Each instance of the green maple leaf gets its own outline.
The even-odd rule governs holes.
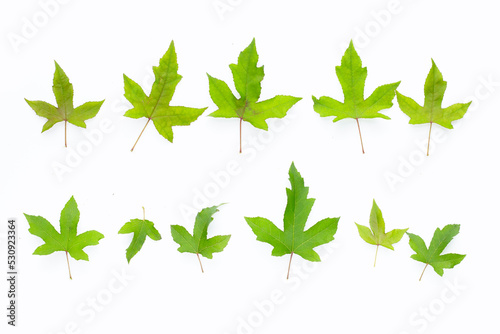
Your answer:
[[[443,275],[443,268],[451,269],[462,261],[466,255],[464,255],[451,253],[440,255],[453,238],[455,236],[459,233],[460,225],[456,224],[451,224],[445,226],[442,230],[438,228],[436,229],[428,249],[425,243],[421,237],[415,234],[407,233],[410,239],[409,241],[410,247],[417,253],[410,256],[411,258],[417,261],[425,263],[425,266],[419,280],[421,280],[427,266],[431,265],[436,273],[441,276]]]
[[[367,67],[362,67],[362,63],[351,41],[350,44],[342,58],[340,66],[335,66],[336,74],[342,87],[344,98],[344,103],[323,95],[319,99],[312,97],[314,103],[313,108],[321,117],[336,116],[333,120],[333,123],[346,118],[354,118],[357,123],[363,154],[364,150],[359,121],[360,118],[377,118],[390,119],[389,117],[379,112],[380,111],[392,107],[396,88],[399,86],[400,82],[388,84],[377,87],[373,93],[366,99],[364,99],[364,91],[367,74]]]
[[[89,260],[88,256],[83,250],[85,247],[98,244],[100,239],[105,238],[102,234],[94,230],[85,232],[81,234],[77,235],[77,226],[79,221],[80,215],[76,202],[73,195],[66,204],[61,212],[60,221],[60,233],[56,231],[49,221],[42,217],[24,214],[30,226],[29,231],[32,234],[41,238],[45,243],[37,248],[33,254],[38,255],[48,255],[58,251],[65,251],[70,279],[72,279],[69,261],[68,254],[76,260]]]
[[[375,268],[377,257],[379,245],[392,250],[395,248],[392,245],[400,241],[403,236],[408,229],[394,229],[389,232],[385,233],[385,223],[380,209],[374,199],[371,211],[369,220],[370,228],[356,223],[360,237],[366,242],[373,245],[377,246],[375,255],[374,266]]]
[[[227,118],[239,118],[240,148],[240,153],[242,152],[241,141],[242,121],[248,122],[255,127],[264,130],[268,131],[268,126],[266,122],[267,118],[283,118],[291,107],[301,99],[293,96],[278,95],[270,99],[258,102],[261,92],[261,82],[264,77],[264,70],[263,66],[257,68],[258,56],[256,49],[255,40],[254,38],[249,46],[241,52],[238,58],[238,63],[230,65],[236,90],[240,96],[239,100],[235,97],[226,83],[207,74],[209,81],[209,91],[212,99],[219,109],[211,113],[209,116]]]
[[[291,185],[291,189],[286,188],[287,200],[284,216],[284,230],[280,229],[268,219],[260,217],[245,217],[245,219],[256,236],[258,241],[265,242],[273,246],[272,255],[277,256],[290,255],[287,277],[289,276],[290,264],[294,253],[309,261],[320,261],[320,256],[312,249],[318,246],[332,241],[337,230],[339,218],[326,218],[318,222],[307,230],[304,231],[307,220],[315,200],[314,198],[307,198],[309,188],[304,185],[304,180],[292,162],[289,172],[289,178]]]
[[[153,69],[155,79],[149,96],[146,95],[140,85],[135,82],[124,74],[124,95],[133,106],[133,108],[127,111],[124,116],[136,119],[143,117],[148,119],[144,127],[131,150],[133,151],[142,134],[151,120],[160,134],[169,141],[173,142],[172,126],[185,126],[190,124],[196,120],[207,108],[194,108],[179,106],[171,106],[170,103],[177,85],[183,77],[177,73],[178,69],[177,56],[173,41],[172,41],[167,51],[160,60],[158,67],[154,66]]]
[[[131,259],[140,251],[145,241],[147,236],[156,241],[161,240],[161,236],[157,229],[154,227],[154,223],[150,221],[145,219],[145,210],[143,206],[143,219],[132,219],[128,222],[124,224],[121,228],[118,233],[123,234],[134,233],[130,246],[126,250],[126,257],[128,262],[130,263]]]
[[[447,86],[447,82],[443,80],[443,76],[432,59],[432,66],[426,79],[424,87],[424,94],[425,98],[423,107],[412,99],[397,92],[397,100],[400,108],[404,113],[410,117],[409,124],[421,124],[430,123],[427,151],[427,155],[429,155],[429,150],[432,124],[435,123],[449,129],[453,129],[451,122],[459,119],[463,117],[472,101],[467,103],[457,103],[443,109],[442,106],[443,97]]]
[[[53,91],[57,103],[57,107],[49,103],[42,101],[35,101],[25,100],[38,116],[48,118],[42,129],[42,133],[50,128],[56,123],[64,121],[65,131],[65,147],[67,147],[67,122],[79,127],[86,128],[85,121],[96,116],[104,101],[92,102],[88,102],[74,109],[73,101],[74,89],[67,76],[60,66],[55,61],[55,71],[53,81]]]
[[[171,233],[174,241],[179,244],[178,251],[182,253],[187,252],[196,254],[201,268],[201,271],[204,272],[200,257],[198,256],[201,255],[212,260],[213,253],[222,252],[227,245],[231,236],[232,235],[220,235],[209,238],[207,238],[207,232],[209,225],[213,220],[213,215],[219,211],[217,206],[213,206],[202,209],[197,215],[195,221],[193,236],[183,226],[177,225],[171,225]]]

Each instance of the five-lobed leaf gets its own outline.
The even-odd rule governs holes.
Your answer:
[[[48,255],[57,251],[64,251],[66,254],[70,279],[72,278],[69,263],[68,254],[75,259],[89,261],[88,255],[83,250],[85,247],[98,244],[100,239],[105,238],[102,234],[96,231],[88,231],[78,235],[77,230],[80,214],[73,195],[66,204],[61,212],[60,221],[60,232],[56,231],[52,224],[42,217],[24,214],[30,226],[29,231],[32,234],[41,238],[45,243],[37,248],[33,254],[38,255]]]
[[[212,259],[213,253],[222,252],[227,245],[231,236],[229,235],[221,235],[207,238],[207,234],[209,225],[213,220],[213,215],[219,211],[217,206],[213,206],[202,209],[197,215],[195,221],[194,230],[192,236],[183,226],[177,225],[171,225],[171,233],[174,241],[179,244],[178,252],[187,252],[196,254],[198,258],[202,272],[204,271],[199,256],[200,254],[207,258]]]
[[[291,184],[291,188],[286,188],[287,200],[284,216],[284,230],[280,229],[268,219],[260,217],[244,217],[247,222],[259,241],[268,243],[273,246],[272,256],[281,256],[290,254],[290,263],[294,253],[309,261],[320,261],[320,256],[312,249],[318,246],[332,241],[337,230],[339,218],[327,218],[320,221],[308,229],[304,231],[307,220],[315,200],[314,198],[307,198],[309,188],[304,185],[304,180],[299,173],[292,162],[289,171],[289,179]],[[290,268],[289,264],[287,277],[288,279]]]
[[[376,254],[375,255],[374,266],[376,265],[377,255],[379,246],[382,246],[392,250],[395,248],[392,245],[400,241],[403,236],[408,229],[394,229],[389,232],[385,233],[385,223],[380,209],[374,199],[371,211],[369,220],[370,228],[356,223],[360,237],[366,242],[373,245],[377,246]]]
[[[156,241],[161,240],[161,236],[157,229],[154,227],[154,223],[150,221],[145,219],[144,206],[143,209],[143,219],[132,219],[128,222],[124,224],[121,228],[118,233],[123,234],[134,233],[130,246],[126,250],[126,257],[128,262],[130,263],[131,259],[140,251],[145,241],[147,236]]]
[[[362,62],[351,41],[350,44],[342,58],[340,66],[336,66],[336,74],[342,87],[344,98],[344,103],[323,95],[319,99],[312,97],[314,103],[313,108],[321,117],[335,116],[333,122],[348,118],[356,119],[363,153],[364,149],[359,122],[359,118],[376,118],[391,119],[379,111],[392,107],[396,89],[399,86],[400,82],[388,84],[377,87],[373,93],[366,99],[364,99],[364,91],[367,74],[367,68],[362,66]]]
[[[445,226],[442,230],[438,228],[436,229],[428,249],[423,239],[419,236],[414,234],[408,233],[410,247],[414,250],[416,254],[411,255],[411,258],[415,260],[426,264],[420,278],[421,279],[427,266],[431,265],[436,273],[441,276],[443,275],[443,268],[451,269],[462,261],[466,255],[456,254],[452,253],[446,254],[441,254],[453,238],[459,233],[460,225],[456,224],[451,224]]]
[[[127,111],[124,116],[136,119],[144,117],[148,119],[137,140],[131,150],[133,151],[143,132],[151,120],[159,133],[165,138],[173,143],[173,126],[185,126],[190,124],[196,120],[207,108],[195,108],[179,106],[171,106],[170,103],[177,85],[183,77],[178,74],[177,56],[173,41],[172,41],[167,51],[160,60],[158,67],[154,66],[153,69],[155,79],[148,97],[140,86],[124,74],[124,84],[125,96],[129,102],[133,105],[133,108]]]
[[[55,71],[53,81],[53,91],[57,103],[57,107],[49,103],[42,101],[35,101],[25,100],[38,116],[47,118],[47,122],[43,125],[42,132],[50,129],[55,123],[65,121],[65,147],[67,147],[67,122],[79,127],[86,128],[85,121],[94,117],[100,109],[104,101],[92,102],[88,102],[74,109],[73,101],[74,89],[63,69],[55,61]]]
[[[242,122],[245,121],[260,129],[268,130],[268,126],[266,120],[270,118],[283,118],[291,107],[301,99],[293,96],[278,95],[270,99],[264,101],[258,102],[261,92],[261,82],[264,77],[264,70],[263,66],[257,68],[258,56],[256,49],[255,40],[254,38],[249,46],[240,53],[237,64],[230,64],[230,68],[232,73],[236,90],[241,98],[236,98],[226,83],[207,74],[209,81],[209,92],[213,101],[219,108],[208,116],[227,118],[239,118],[240,122],[240,154],[242,150],[241,145],[241,132]]]
[[[421,124],[430,123],[427,151],[427,155],[429,155],[429,150],[432,124],[435,123],[449,129],[453,129],[451,122],[462,118],[466,112],[469,106],[473,102],[454,104],[446,108],[442,108],[442,103],[447,85],[447,82],[443,80],[442,74],[437,67],[434,61],[431,58],[432,66],[426,79],[424,87],[424,94],[425,98],[423,107],[421,106],[411,98],[396,92],[397,96],[397,100],[400,108],[404,113],[410,117],[409,124]]]

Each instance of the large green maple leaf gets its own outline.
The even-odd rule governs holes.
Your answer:
[[[202,209],[196,216],[194,228],[192,236],[182,225],[171,225],[171,233],[174,241],[179,244],[178,252],[187,252],[196,254],[201,268],[201,271],[204,272],[200,257],[198,256],[201,255],[212,260],[213,253],[222,252],[227,245],[231,236],[232,235],[220,235],[209,238],[207,238],[208,228],[213,219],[213,215],[218,211],[218,206],[213,206]]]
[[[378,250],[379,246],[382,246],[392,250],[394,250],[393,244],[399,242],[405,233],[409,229],[394,229],[386,233],[385,230],[385,222],[380,209],[374,199],[370,215],[369,222],[370,228],[356,223],[360,237],[366,242],[372,245],[376,245],[377,246],[375,254],[374,267],[375,267],[377,259]]]
[[[436,229],[428,249],[423,239],[419,236],[411,233],[407,233],[410,239],[409,240],[410,247],[417,253],[410,256],[411,258],[417,261],[426,263],[419,280],[421,280],[427,266],[431,265],[436,273],[441,276],[443,276],[443,268],[451,269],[462,261],[466,255],[450,253],[446,254],[441,254],[453,238],[459,233],[460,225],[456,224],[451,224],[445,226],[442,230],[438,228]]]
[[[53,91],[57,103],[57,107],[49,103],[42,101],[35,101],[25,100],[38,116],[47,118],[47,122],[43,126],[42,133],[50,128],[56,123],[64,121],[65,133],[65,147],[67,147],[67,122],[79,127],[86,128],[85,121],[96,116],[104,101],[92,102],[87,102],[74,109],[73,100],[74,92],[73,87],[63,69],[55,61],[55,71],[53,81]]]
[[[197,119],[207,108],[194,108],[179,106],[171,106],[170,103],[177,85],[183,77],[178,72],[177,55],[175,51],[174,42],[172,41],[167,51],[160,60],[158,67],[154,66],[153,69],[155,79],[149,96],[146,95],[141,86],[128,77],[124,73],[124,95],[133,106],[133,108],[127,111],[124,116],[137,119],[144,117],[148,119],[144,127],[131,150],[132,152],[150,121],[152,120],[155,127],[162,136],[173,143],[173,134],[172,127],[189,125]]]
[[[153,222],[145,219],[145,210],[143,206],[143,219],[132,219],[128,222],[124,224],[121,228],[118,233],[121,234],[126,234],[133,233],[133,237],[131,242],[129,246],[126,250],[126,257],[128,262],[130,263],[131,259],[140,251],[145,241],[147,236],[156,241],[161,240],[161,235],[155,227]]]
[[[367,68],[362,66],[362,62],[351,41],[349,46],[346,51],[341,60],[341,65],[335,68],[338,79],[342,87],[344,98],[344,103],[327,96],[323,96],[318,99],[313,96],[312,98],[314,103],[313,108],[321,117],[335,116],[333,122],[348,118],[352,118],[356,120],[361,143],[362,151],[364,154],[364,150],[359,121],[360,118],[376,118],[391,119],[379,111],[392,107],[396,89],[401,82],[387,84],[377,87],[373,93],[366,99],[364,99],[364,91],[367,74]]]
[[[424,94],[425,98],[423,107],[421,106],[411,98],[405,96],[397,92],[397,100],[400,108],[404,113],[410,117],[409,124],[421,124],[430,123],[427,151],[427,155],[429,155],[429,150],[432,126],[435,123],[449,129],[453,129],[451,122],[459,119],[463,117],[472,101],[467,103],[460,103],[454,104],[446,108],[442,108],[442,103],[447,85],[447,82],[443,80],[442,74],[437,67],[434,61],[431,58],[432,66],[426,79],[424,87]]]
[[[332,241],[337,230],[339,218],[325,218],[304,231],[307,220],[315,200],[314,198],[307,198],[309,188],[304,185],[304,180],[295,167],[294,163],[292,163],[289,172],[289,176],[291,187],[286,189],[287,199],[287,203],[284,215],[284,230],[279,229],[276,225],[266,218],[258,217],[245,217],[245,219],[257,237],[257,241],[266,242],[273,246],[272,255],[277,256],[290,255],[287,277],[289,276],[290,264],[294,253],[309,261],[320,261],[320,256],[312,249],[318,246]]]
[[[68,254],[76,260],[89,260],[88,256],[83,250],[85,247],[98,244],[100,239],[105,238],[102,234],[94,230],[85,232],[81,234],[77,234],[77,226],[79,221],[80,215],[76,202],[73,195],[66,204],[61,212],[60,221],[60,233],[56,231],[52,224],[43,217],[24,214],[30,226],[29,231],[32,234],[41,238],[45,243],[37,248],[33,254],[38,255],[48,255],[58,251],[65,251],[70,279],[72,278],[69,262]]]
[[[242,151],[241,142],[242,122],[245,121],[262,130],[268,130],[268,126],[266,120],[270,118],[283,118],[291,107],[301,99],[293,96],[278,95],[270,99],[258,102],[261,92],[261,83],[264,77],[264,70],[263,66],[257,68],[258,56],[255,43],[255,39],[253,39],[249,46],[242,51],[238,58],[238,64],[230,64],[236,90],[241,98],[236,98],[226,83],[207,74],[209,81],[209,92],[212,99],[219,109],[211,113],[209,116],[227,118],[239,118],[239,130],[240,154]]]

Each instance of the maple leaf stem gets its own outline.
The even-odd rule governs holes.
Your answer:
[[[429,155],[429,150],[430,144],[431,134],[432,124],[434,123],[430,122],[429,134],[428,139],[427,154],[428,157]]]
[[[428,262],[425,266],[419,279],[420,282],[426,269],[428,265]]]
[[[289,262],[287,275],[287,279],[289,279],[289,275],[291,266],[292,258],[294,253],[292,251],[291,253]]]
[[[242,153],[242,123],[243,119],[241,118],[240,117],[239,128],[239,142],[240,144],[239,153]]]
[[[200,253],[196,253],[200,266],[202,273],[204,273],[204,272],[201,260],[199,254]]]
[[[144,131],[149,123],[151,119],[152,118],[148,118],[148,120],[141,132],[139,136],[136,141],[131,150],[132,153],[134,149],[142,135]]]
[[[379,247],[378,243],[376,249],[374,264],[374,268],[376,266],[377,256]]]
[[[145,222],[145,209],[146,208],[142,207],[143,211],[143,219]]]
[[[360,119],[356,118],[357,125],[360,139],[362,150],[363,155],[365,153],[363,143],[360,127],[359,120]]]
[[[67,147],[67,120],[64,121],[65,135],[65,147]]]
[[[69,277],[72,281],[72,278],[70,266],[68,254],[68,251],[64,252],[66,253],[66,256],[68,268],[69,273]]]

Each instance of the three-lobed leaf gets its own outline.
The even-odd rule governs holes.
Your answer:
[[[425,98],[423,107],[421,106],[411,98],[396,92],[397,96],[397,100],[400,108],[404,113],[410,117],[409,124],[421,124],[430,123],[427,151],[427,155],[429,155],[429,150],[432,126],[435,123],[449,129],[453,129],[451,122],[462,118],[465,114],[468,108],[472,102],[454,104],[446,108],[442,108],[442,103],[447,85],[447,82],[443,80],[442,74],[437,67],[434,61],[431,58],[432,65],[424,85],[424,94]]]
[[[42,132],[47,130],[57,123],[64,121],[65,125],[65,147],[67,147],[67,122],[79,127],[86,128],[85,121],[96,116],[104,101],[92,102],[88,102],[74,109],[73,100],[74,92],[73,87],[63,69],[55,61],[55,71],[53,81],[53,91],[57,103],[57,107],[49,103],[42,101],[33,101],[25,99],[28,104],[35,112],[39,116],[47,118],[47,122],[43,125]]]
[[[264,66],[258,67],[258,55],[256,50],[255,39],[253,39],[249,46],[240,53],[237,64],[230,64],[230,68],[233,76],[234,84],[240,98],[236,98],[227,84],[223,81],[215,78],[207,74],[209,81],[209,92],[213,102],[217,105],[218,109],[210,114],[211,117],[234,118],[239,118],[240,122],[240,154],[242,150],[241,145],[241,132],[242,122],[245,121],[260,129],[268,130],[267,119],[272,118],[283,118],[291,107],[301,99],[296,97],[283,95],[278,95],[270,99],[258,102],[261,94],[261,83],[264,77]]]
[[[70,279],[72,278],[69,263],[68,254],[76,260],[89,260],[88,256],[83,250],[85,247],[98,244],[100,239],[105,238],[102,234],[94,230],[85,232],[81,234],[77,234],[77,226],[79,221],[80,215],[76,202],[73,195],[66,204],[61,212],[60,221],[60,232],[56,231],[52,224],[43,217],[24,214],[30,226],[29,231],[32,234],[41,238],[45,243],[37,248],[33,254],[38,255],[48,255],[58,251],[64,251],[66,254]]]
[[[146,95],[141,86],[124,74],[124,95],[134,108],[127,110],[124,116],[136,119],[144,117],[148,119],[137,140],[131,150],[133,151],[137,143],[148,124],[151,120],[158,132],[165,138],[173,143],[173,126],[187,126],[196,120],[207,108],[195,108],[179,106],[171,106],[170,104],[177,85],[183,77],[178,74],[177,56],[173,41],[172,41],[167,51],[160,60],[158,68],[154,65],[153,70],[155,77],[149,96]]]
[[[392,107],[396,89],[399,86],[400,82],[388,84],[377,87],[373,93],[366,99],[364,99],[364,91],[367,74],[367,68],[362,66],[362,62],[351,41],[349,46],[343,55],[340,66],[336,66],[336,74],[343,90],[344,99],[343,103],[327,96],[323,96],[318,99],[313,96],[312,98],[314,103],[313,108],[321,117],[335,116],[333,122],[348,118],[356,119],[363,153],[364,149],[359,122],[359,118],[376,118],[391,119],[379,111]]]
[[[378,250],[378,246],[382,246],[392,250],[394,250],[393,244],[399,242],[405,233],[409,229],[394,229],[386,233],[385,230],[385,222],[383,218],[382,213],[380,209],[374,199],[371,211],[369,220],[370,228],[356,223],[360,237],[366,242],[373,245],[377,245],[376,255],[375,253],[374,267],[376,264]]]
[[[187,252],[196,254],[198,258],[202,272],[204,271],[199,256],[200,254],[207,258],[212,259],[213,253],[222,252],[227,245],[231,236],[229,235],[221,235],[207,238],[209,225],[213,220],[213,215],[219,211],[217,206],[213,206],[202,209],[196,216],[194,228],[192,236],[183,226],[177,225],[171,225],[171,232],[173,239],[179,246],[178,251],[182,253]]]
[[[320,257],[314,250],[314,248],[332,241],[337,230],[339,218],[327,218],[318,222],[305,231],[305,226],[309,215],[315,200],[314,198],[307,198],[309,188],[304,185],[304,180],[292,162],[289,171],[289,176],[291,187],[286,189],[287,199],[287,203],[284,215],[284,229],[282,230],[269,220],[261,217],[245,217],[246,221],[256,236],[258,241],[265,242],[273,246],[272,256],[281,256],[290,254],[290,263],[294,253],[309,261],[320,261]],[[290,269],[289,265],[287,277],[288,278]]]
[[[143,219],[132,219],[128,222],[124,224],[121,228],[118,233],[121,234],[126,234],[133,233],[133,237],[130,245],[126,250],[126,257],[128,262],[130,263],[131,259],[141,250],[147,236],[156,241],[161,240],[161,236],[157,229],[154,227],[154,223],[150,221],[145,219],[144,206],[143,211],[144,214]]]
[[[431,265],[436,273],[441,276],[442,276],[444,272],[443,269],[451,269],[462,261],[466,255],[450,253],[446,254],[441,254],[454,237],[460,232],[460,225],[456,224],[451,224],[445,226],[442,230],[438,228],[436,229],[428,249],[423,239],[419,236],[414,234],[408,233],[410,247],[414,250],[416,254],[411,255],[411,258],[415,260],[426,264],[420,277],[420,281],[427,266]]]

